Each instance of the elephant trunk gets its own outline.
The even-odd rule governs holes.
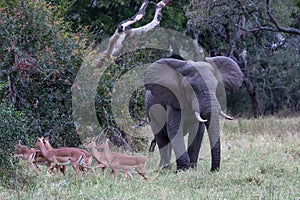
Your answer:
[[[211,163],[211,167],[210,171],[215,172],[213,171],[218,171],[220,167],[221,150],[220,145],[220,138],[215,145],[211,150],[212,159]]]
[[[219,117],[219,110],[215,110],[210,113],[206,115],[204,115],[205,119],[209,120],[205,123],[208,133],[211,149],[211,171],[217,171],[220,167],[221,150],[220,139]]]

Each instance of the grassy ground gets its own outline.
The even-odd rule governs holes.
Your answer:
[[[0,199],[116,199],[250,199],[295,199],[300,200],[300,118],[279,119],[275,118],[249,120],[243,119],[222,123],[222,157],[221,170],[216,173],[210,173],[210,160],[209,147],[205,139],[203,145],[197,170],[190,170],[176,174],[171,171],[157,171],[158,167],[159,156],[157,151],[149,159],[148,170],[151,180],[147,182],[135,173],[133,180],[125,180],[120,175],[116,183],[107,171],[105,178],[99,170],[97,175],[88,173],[76,179],[72,169],[68,168],[66,178],[59,174],[51,177],[46,176],[44,167],[42,173],[38,175],[28,169],[27,165],[22,164],[18,167],[17,176],[11,180],[11,187],[0,187]]]

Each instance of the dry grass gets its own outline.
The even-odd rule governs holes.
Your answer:
[[[0,186],[0,199],[300,199],[300,118],[266,118],[262,119],[238,119],[234,121],[227,121],[223,124],[222,135],[222,160],[220,173],[210,173],[210,159],[209,148],[204,140],[198,170],[190,170],[176,174],[171,171],[157,171],[157,165],[159,158],[157,150],[149,160],[148,170],[151,180],[145,181],[135,173],[134,180],[125,180],[120,176],[115,184],[111,175],[103,177],[100,171],[95,175],[89,173],[77,179],[71,168],[67,170],[68,174],[65,178],[60,175],[49,177],[44,173],[37,175],[30,171],[23,165],[19,166],[19,175],[10,181],[16,186],[13,190]],[[26,177],[26,184],[20,183]]]

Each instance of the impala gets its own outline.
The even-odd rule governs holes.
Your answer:
[[[15,147],[14,157],[20,157],[28,162],[30,165],[36,172],[40,172],[40,170],[37,165],[37,164],[42,165],[47,165],[45,166],[49,167],[50,163],[42,154],[41,151],[33,148],[30,148],[26,146],[21,144],[19,140],[19,143],[16,144]],[[57,166],[56,164],[55,168],[59,169],[59,171],[65,175],[65,166]]]
[[[20,140],[19,143],[14,146],[15,148],[14,156],[12,157],[19,157],[23,159],[38,173],[40,171],[38,167],[34,161],[34,160],[36,156],[36,152],[37,150],[33,148],[30,148],[26,146],[20,144]]]
[[[90,148],[91,148],[91,152],[93,156],[98,163],[99,164],[94,167],[95,169],[98,168],[102,168],[102,172],[105,173],[105,171],[108,166],[108,164],[105,158],[104,153],[100,152],[95,148],[97,148],[96,143],[94,140],[93,141],[87,142],[82,145],[89,149]]]
[[[105,177],[105,169],[109,167],[107,162],[105,158],[105,156],[103,152],[100,152],[96,149],[98,148],[102,148],[101,145],[97,144],[99,145],[96,144],[95,140],[92,139],[90,142],[85,142],[87,143],[83,144],[86,148],[91,148],[93,157],[95,158],[98,163],[94,168],[102,168],[102,171]],[[121,153],[114,152],[111,152],[112,155],[116,155]],[[126,179],[127,175],[127,173],[125,170],[124,172],[124,176]],[[113,173],[113,170],[110,172]]]
[[[90,166],[90,168],[92,163],[93,157],[88,151],[87,151],[83,149],[71,147],[63,147],[61,148],[57,148],[59,149],[63,149],[65,148],[72,149],[80,151],[85,154],[86,157],[84,162],[86,166]],[[55,150],[54,149],[50,143],[48,138],[44,138],[44,142],[45,148],[49,151]],[[80,166],[79,165],[79,168],[82,172],[84,169],[84,167]],[[95,172],[92,168],[90,169],[94,172]]]
[[[42,154],[50,163],[49,167],[48,168],[47,173],[56,165],[71,165],[75,171],[78,176],[79,170],[79,166],[81,166],[85,168],[88,168],[94,171],[93,167],[87,166],[84,162],[86,158],[86,157],[84,153],[73,148],[68,148],[54,149],[50,151],[49,152],[46,148],[43,139],[45,138],[41,137],[43,138],[38,138],[36,142],[35,143],[36,146],[40,148]]]
[[[116,181],[118,171],[122,171],[125,172],[130,175],[131,179],[132,177],[131,172],[135,170],[142,176],[145,178],[143,179],[149,180],[149,178],[146,173],[146,166],[147,158],[146,158],[142,156],[131,156],[126,154],[120,153],[116,153],[115,155],[112,151],[111,153],[108,143],[108,138],[105,143],[101,144],[102,145],[98,146],[104,148],[104,155],[109,167],[113,170],[114,176],[114,181]],[[126,174],[125,179],[127,176]]]

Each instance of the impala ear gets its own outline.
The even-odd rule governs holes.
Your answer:
[[[209,62],[211,65],[216,66],[221,76],[225,88],[227,93],[231,93],[237,91],[242,84],[244,78],[239,66],[238,65],[234,60],[228,57],[222,56],[217,56],[215,57],[205,58],[207,62]]]
[[[37,137],[36,140],[36,142],[43,142],[43,137]]]

